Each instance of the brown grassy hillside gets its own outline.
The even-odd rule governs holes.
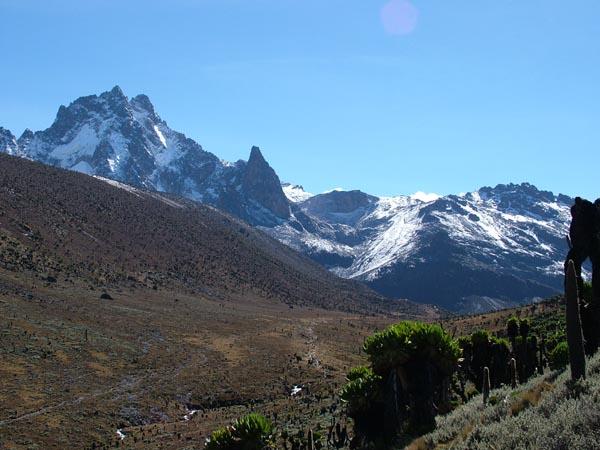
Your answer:
[[[151,193],[130,190],[82,175],[0,155],[0,448],[18,449],[113,448],[200,448],[209,431],[252,409],[263,413],[291,431],[327,425],[333,415],[342,416],[336,394],[348,369],[362,361],[360,350],[364,338],[376,329],[404,317],[435,317],[437,311],[405,302],[390,303],[361,285],[336,278],[306,258],[236,220],[204,206]],[[289,395],[295,384],[303,388],[297,396]],[[185,420],[191,408],[199,412]],[[122,429],[125,439],[117,437],[117,429]]]
[[[414,306],[406,302],[390,302],[360,284],[336,277],[305,257],[235,219],[204,205],[125,187],[116,187],[105,181],[0,154],[0,253],[2,266],[9,270],[35,272],[63,283],[84,279],[96,288],[109,288],[113,285],[181,286],[193,293],[204,293],[226,297],[233,294],[244,295],[249,292],[261,297],[274,299],[290,305],[305,305],[365,312],[386,311],[404,311]]]

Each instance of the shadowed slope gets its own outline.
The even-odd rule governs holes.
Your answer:
[[[76,277],[100,287],[124,283],[138,283],[159,287],[177,284],[191,290],[224,298],[228,295],[243,295],[248,292],[290,304],[360,311],[401,310],[414,307],[407,302],[385,300],[362,285],[335,277],[307,258],[237,220],[206,206],[189,201],[134,189],[128,186],[75,173],[0,154],[0,221],[2,265],[9,270],[28,270],[59,281]]]

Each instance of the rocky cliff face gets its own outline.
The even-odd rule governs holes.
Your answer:
[[[139,95],[129,100],[118,86],[110,91],[77,99],[67,107],[61,105],[54,122],[48,129],[32,133],[28,129],[17,142],[8,130],[0,131],[0,151],[13,155],[22,156],[48,164],[89,174],[109,178],[138,187],[177,194],[192,199],[215,205],[240,217],[253,224],[274,225],[289,216],[289,205],[276,174],[264,159],[257,147],[252,148],[249,162],[239,161],[233,164],[224,162],[181,133],[174,131],[159,117],[147,96]]]
[[[16,139],[14,135],[8,130],[0,126],[0,152],[6,153],[12,155],[19,156],[18,148],[18,144]]]

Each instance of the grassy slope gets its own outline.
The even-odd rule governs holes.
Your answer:
[[[490,404],[483,406],[481,394],[447,415],[438,417],[435,431],[412,442],[407,448],[412,450],[431,449],[578,449],[583,450],[600,448],[600,352],[587,361],[587,380],[574,383],[570,382],[570,369],[560,372],[547,370],[544,374],[532,379],[513,390],[507,387],[492,391]],[[531,318],[532,332],[547,335],[564,333],[564,306],[559,298],[537,305],[476,316],[453,319],[449,322],[463,334],[482,327],[502,335],[507,318],[513,315]]]
[[[471,401],[447,415],[437,418],[437,428],[434,432],[416,440],[408,447],[412,450],[423,449],[514,449],[521,448],[586,450],[600,448],[600,356],[600,352],[588,361],[588,379],[577,383],[570,382],[570,369],[562,372],[550,372],[532,379],[514,390],[503,388],[491,392],[491,402],[488,406],[483,405],[481,395],[475,396]]]

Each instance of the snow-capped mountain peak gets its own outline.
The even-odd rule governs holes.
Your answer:
[[[304,190],[303,186],[299,185],[294,185],[290,183],[282,183],[282,188],[285,194],[289,201],[297,203],[304,201],[314,196],[314,194],[309,193]]]
[[[19,151],[17,140],[13,134],[8,130],[0,126],[0,152],[6,153],[10,155],[20,156]]]
[[[300,185],[282,184],[258,147],[252,147],[248,161],[227,162],[206,151],[196,142],[171,128],[158,114],[147,95],[139,95],[129,99],[117,85],[108,92],[79,98],[67,106],[60,106],[55,120],[48,129],[34,133],[27,129],[18,140],[9,130],[0,127],[0,151],[100,177],[136,188],[170,193],[211,204],[257,226],[274,237],[311,257],[340,276],[361,280],[385,295],[438,304],[450,309],[470,311],[485,306],[506,306],[558,293],[562,284],[562,262],[566,249],[565,236],[568,232],[570,197],[541,190],[528,183],[498,185],[459,195],[440,195],[422,192],[406,196],[378,197],[356,190],[335,189],[319,195],[308,194]]]
[[[269,233],[325,265],[340,276],[362,280],[386,295],[440,304],[448,308],[468,310],[485,305],[506,306],[559,292],[562,282],[562,261],[566,249],[565,236],[568,232],[570,197],[539,190],[527,183],[486,187],[465,195],[375,197],[356,191],[336,191],[315,196],[296,204],[293,209],[293,220],[267,229]]]
[[[172,130],[158,114],[147,95],[138,95],[129,100],[118,85],[108,92],[79,98],[67,106],[61,106],[53,123],[48,129],[33,133],[28,131],[17,141],[8,130],[0,130],[0,151],[40,161],[52,165],[114,180],[138,187],[177,194],[188,198],[213,204],[237,215],[251,223],[262,224],[275,223],[290,214],[288,202],[281,189],[279,180],[256,146],[252,149],[249,161],[232,164],[224,162],[181,133]]]

